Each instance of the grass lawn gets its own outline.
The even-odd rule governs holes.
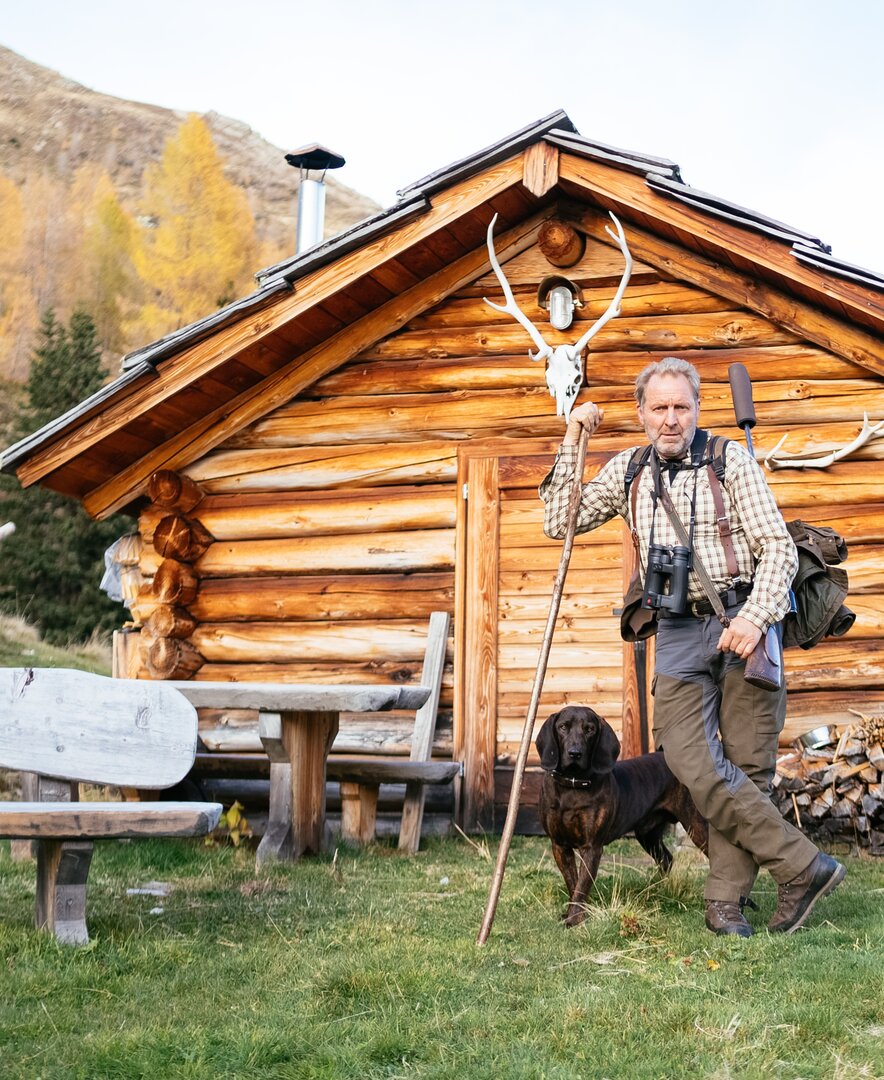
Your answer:
[[[0,667],[40,667],[73,668],[103,675],[111,675],[111,651],[109,642],[97,641],[65,647],[52,646],[42,641],[39,632],[20,617],[0,614]]]
[[[565,896],[546,841],[538,838],[515,839],[495,925],[486,947],[474,945],[493,868],[483,847],[458,840],[434,840],[416,857],[403,857],[383,846],[273,869],[256,879],[252,850],[175,841],[97,844],[90,884],[90,946],[65,949],[32,929],[34,865],[11,862],[8,842],[0,846],[0,953],[4,970],[0,1048],[0,1074],[5,1078],[316,1078],[833,1077],[884,1077],[884,860],[852,858],[845,884],[817,908],[810,928],[789,937],[715,938],[701,926],[703,868],[685,851],[668,881],[658,879],[634,843],[622,842],[606,857],[585,926],[566,932],[557,920]],[[762,910],[749,916],[761,928],[774,908],[774,888],[766,877],[755,890]],[[126,889],[159,880],[174,886],[168,898],[127,894]]]

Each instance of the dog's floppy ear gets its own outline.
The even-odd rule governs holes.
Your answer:
[[[559,744],[555,729],[555,724],[559,714],[555,713],[547,718],[536,737],[535,744],[540,755],[542,767],[547,770],[554,770],[558,767],[560,759]]]
[[[592,758],[591,769],[593,773],[602,774],[611,772],[620,752],[620,743],[613,729],[604,719],[599,717],[600,725]]]

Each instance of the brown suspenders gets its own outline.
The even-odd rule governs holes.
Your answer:
[[[725,512],[720,480],[713,464],[714,451],[721,440],[720,436],[710,436],[708,447],[710,451],[707,469],[719,535],[725,557],[728,573],[734,583],[740,581],[740,576],[734,549],[730,524]],[[639,471],[648,462],[641,462],[637,471],[630,483],[631,509],[631,537],[638,558],[639,552],[639,541],[636,529],[636,514]]]

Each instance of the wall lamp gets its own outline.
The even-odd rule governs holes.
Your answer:
[[[573,321],[575,308],[580,308],[585,305],[581,288],[562,275],[550,275],[543,279],[538,287],[537,304],[549,313],[549,320],[552,327],[558,330],[564,330],[570,327]]]

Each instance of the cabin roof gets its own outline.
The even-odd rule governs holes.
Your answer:
[[[405,321],[396,297],[427,307],[438,301],[434,281],[474,262],[474,278],[485,272],[484,233],[492,213],[499,214],[498,233],[525,247],[525,226],[560,203],[617,212],[626,229],[669,244],[727,274],[741,274],[813,308],[856,330],[846,347],[849,358],[884,375],[884,275],[833,257],[830,246],[814,235],[685,184],[678,165],[666,159],[613,147],[581,136],[565,112],[558,111],[399,190],[398,202],[305,252],[258,272],[256,292],[123,357],[121,375],[82,403],[3,452],[2,470],[17,473],[23,485],[36,482],[82,499],[89,512],[101,517],[134,501],[156,467],[181,467],[253,420],[288,400],[323,373],[321,353],[336,367],[348,357],[331,346],[348,334],[358,346],[357,326],[385,337]],[[546,189],[528,180],[528,154],[559,154],[555,176]],[[758,309],[777,321],[761,297]]]

